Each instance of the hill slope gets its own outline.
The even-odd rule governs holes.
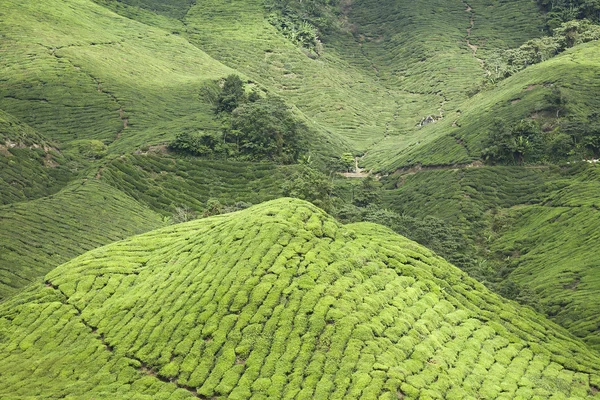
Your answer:
[[[19,289],[36,280],[55,267],[89,250],[129,236],[154,229],[164,225],[159,215],[138,203],[133,199],[105,184],[92,180],[85,182],[72,184],[55,195],[27,202],[6,205],[0,207],[0,222],[2,226],[0,233],[0,300],[14,293]]]
[[[557,56],[539,64],[533,65],[499,83],[492,89],[481,92],[462,103],[458,111],[438,122],[421,128],[408,145],[404,145],[406,139],[397,142],[394,137],[372,149],[370,157],[384,162],[383,170],[392,171],[402,167],[419,164],[426,165],[444,165],[458,163],[469,163],[474,160],[481,159],[488,133],[497,125],[497,118],[509,126],[523,119],[540,122],[549,126],[548,130],[555,129],[558,124],[552,113],[544,119],[543,114],[548,114],[548,98],[554,89],[560,89],[567,103],[563,112],[570,120],[585,120],[600,107],[600,97],[596,95],[600,89],[600,41],[595,41],[572,48]],[[396,156],[390,157],[390,148],[395,148]]]
[[[597,394],[600,383],[600,357],[555,325],[529,310],[505,301],[424,248],[377,225],[363,223],[342,227],[314,206],[300,200],[280,199],[235,213],[169,227],[97,249],[59,267],[46,276],[46,287],[40,284],[0,305],[0,396],[35,397],[92,396],[96,398],[347,398],[384,399],[407,398],[583,398]]]
[[[531,167],[499,167],[459,168],[410,171],[383,179],[387,189],[383,196],[383,205],[399,213],[415,217],[434,216],[443,219],[445,224],[457,228],[470,244],[469,248],[443,253],[450,259],[479,280],[499,287],[504,295],[533,304],[572,333],[586,340],[589,345],[599,348],[600,304],[597,300],[600,293],[600,274],[597,257],[600,251],[600,245],[596,239],[600,218],[597,200],[600,196],[600,182],[598,168],[586,163],[571,168]]]

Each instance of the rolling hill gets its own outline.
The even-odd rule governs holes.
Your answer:
[[[572,20],[563,39],[574,43],[500,78],[491,65],[509,49],[536,51],[553,40],[539,0],[474,0],[403,2],[387,0],[239,0],[234,2],[177,0],[0,0],[0,398],[458,398],[583,398],[600,396],[600,277],[598,261],[600,177],[594,160],[600,157],[600,27],[577,45],[579,21]],[[289,107],[291,119],[302,128],[300,156],[288,161],[241,155],[228,147],[227,136],[239,134],[230,116],[217,112],[215,97],[230,76],[239,76],[246,104],[266,99]],[[199,153],[171,146],[182,134],[199,142],[208,137],[219,151]],[[341,225],[340,221],[375,221],[433,247],[431,251],[381,226],[364,222]]]
[[[363,223],[343,226],[308,202],[284,198],[234,213],[168,227],[94,250],[51,271],[41,282],[0,305],[0,396],[15,398],[65,397],[126,398],[458,398],[586,398],[598,392],[600,356],[563,330],[532,311],[501,298],[426,249],[378,225]]]

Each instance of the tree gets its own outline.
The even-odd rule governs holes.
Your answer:
[[[217,138],[212,134],[204,132],[197,134],[192,134],[188,132],[182,132],[177,134],[175,140],[168,146],[173,150],[194,155],[205,156],[211,155],[216,151],[218,143]]]
[[[268,159],[283,163],[292,163],[297,160],[301,147],[301,132],[307,129],[305,125],[295,120],[289,109],[282,101],[273,98],[259,99],[252,103],[246,103],[235,109],[231,116],[230,125],[226,130],[226,134],[230,134],[230,140],[234,140],[239,154],[245,158],[253,160]]]
[[[220,93],[217,97],[214,111],[217,115],[223,112],[232,113],[235,109],[246,101],[246,97],[243,80],[237,75],[233,74],[226,77]]]
[[[350,172],[353,168],[355,165],[355,161],[354,156],[350,153],[346,152],[341,155],[340,159],[341,163],[343,166],[345,171]]]
[[[360,207],[365,207],[371,204],[378,202],[380,199],[380,191],[382,184],[378,181],[370,176],[363,179],[358,189],[354,194],[353,203]]]
[[[284,195],[309,201],[328,212],[332,210],[331,198],[333,189],[333,185],[326,175],[314,169],[307,166],[301,166],[291,180],[283,184],[283,191]]]
[[[507,126],[501,119],[496,119],[494,123],[494,128],[489,132],[486,145],[482,153],[482,157],[486,160],[492,162],[500,162],[512,164],[521,164],[526,161],[535,161],[543,156],[543,145],[539,127],[535,121],[531,120],[522,120],[512,126]]]

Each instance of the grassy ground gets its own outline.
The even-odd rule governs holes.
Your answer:
[[[161,217],[129,197],[107,185],[94,180],[72,184],[57,194],[32,201],[0,206],[0,219],[2,226],[0,236],[0,300],[14,293],[20,288],[38,279],[53,268],[86,251],[125,237],[159,227],[163,224]]]
[[[46,286],[38,285],[0,306],[0,333],[11,341],[1,341],[0,395],[53,397],[84,394],[96,397],[143,398],[213,397],[218,398],[368,398],[449,398],[583,398],[592,397],[600,383],[599,356],[558,327],[531,311],[500,298],[426,249],[380,226],[362,223],[344,227],[307,202],[283,198],[236,213],[169,227],[95,250],[60,267],[46,276]]]

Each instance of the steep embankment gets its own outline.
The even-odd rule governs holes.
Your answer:
[[[364,223],[343,227],[312,205],[298,200],[280,199],[240,212],[165,228],[92,251],[48,273],[45,285],[35,286],[0,307],[0,396],[79,396],[135,398],[359,398],[532,398],[536,397],[583,398],[596,394],[600,383],[599,356],[543,317],[498,297],[426,249],[382,227]]]
[[[164,224],[160,216],[129,197],[105,184],[94,181],[72,184],[57,194],[32,201],[6,205],[0,208],[0,296],[0,300],[14,293],[22,287],[35,281],[55,267],[89,250],[132,235],[154,229]]]

